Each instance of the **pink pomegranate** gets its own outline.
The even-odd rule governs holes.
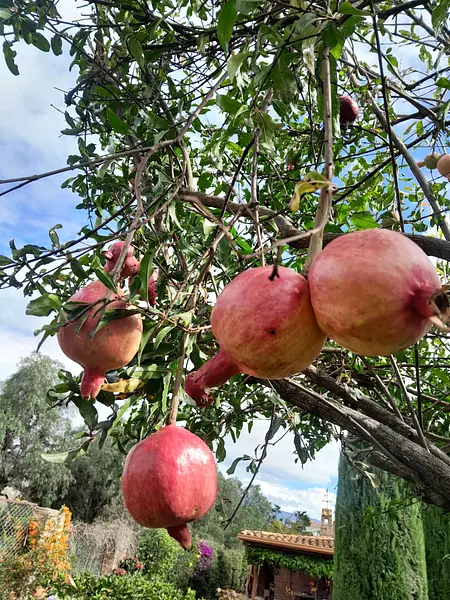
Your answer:
[[[134,250],[130,245],[127,249],[127,254],[122,269],[120,278],[123,279],[133,276],[139,272],[140,263],[134,256]],[[103,254],[107,260],[104,268],[106,272],[112,272],[118,260],[124,246],[124,241],[120,241],[113,244],[108,250],[103,252]]]
[[[342,125],[352,124],[356,121],[359,114],[359,109],[358,105],[355,100],[348,96],[339,96],[340,112],[340,121]]]
[[[292,376],[309,366],[320,352],[325,339],[317,324],[310,302],[308,283],[304,277],[291,269],[278,267],[278,277],[271,278],[273,267],[267,266],[251,269],[240,274],[229,283],[219,296],[211,316],[212,331],[220,344],[220,352],[198,370],[189,374],[185,383],[185,391],[201,406],[209,404],[214,400],[205,390],[223,385],[229,378],[238,373],[244,373],[265,379],[276,379]]]
[[[158,297],[157,286],[157,282],[159,275],[159,270],[155,269],[149,279],[148,284],[148,303],[152,306],[156,306]]]
[[[147,528],[166,528],[169,534],[185,548],[192,547],[191,536],[186,523],[198,520],[207,513],[214,503],[217,492],[217,475],[214,457],[211,451],[204,441],[184,428],[169,424],[135,445],[127,455],[122,478],[122,490],[125,506],[135,521]]]
[[[324,333],[339,344],[357,354],[369,356],[388,355],[399,351],[413,344],[423,337],[431,327],[430,317],[446,312],[448,304],[446,296],[441,291],[440,281],[433,265],[423,251],[413,242],[401,234],[387,229],[371,229],[347,234],[332,241],[317,257],[308,275],[312,304],[319,325]]]
[[[104,310],[125,309],[127,303],[121,298],[125,295],[121,290],[110,298],[111,302],[105,305],[102,301],[110,291],[99,281],[95,281],[80,290],[70,298],[69,302],[96,303],[89,310],[87,318],[77,333],[77,331],[86,315],[84,314],[78,319],[60,328],[57,335],[58,342],[64,354],[82,366],[84,371],[81,383],[81,394],[83,398],[95,398],[99,393],[107,371],[120,368],[126,366],[139,349],[142,333],[142,323],[141,316],[137,314],[115,320],[109,323],[96,332],[90,340],[89,333],[98,323],[102,317]]]

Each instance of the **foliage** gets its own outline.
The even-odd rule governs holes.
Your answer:
[[[69,469],[62,465],[52,465],[42,459],[41,452],[57,452],[66,442],[66,432],[70,430],[69,411],[51,410],[46,401],[47,390],[57,382],[57,372],[62,366],[48,357],[33,354],[21,361],[17,371],[1,384],[0,399],[0,489],[9,484],[21,491],[25,498],[45,506],[51,505],[62,497],[70,484],[72,477]]]
[[[284,522],[280,520],[274,519],[268,529],[270,531],[276,531],[282,533],[298,535],[305,535],[307,527],[311,525],[311,521],[309,517],[305,511],[294,511],[294,518],[289,518]]]
[[[450,572],[449,568],[450,552],[450,520],[449,515],[445,513],[439,508],[428,506],[423,506],[421,511],[425,538],[425,549],[429,598],[435,600],[447,600],[450,596]]]
[[[303,571],[312,577],[332,579],[334,571],[333,566],[333,559],[328,558],[307,556],[292,554],[284,552],[248,546],[246,549],[247,560],[249,564],[261,565],[265,562],[274,567],[284,567],[291,571]]]
[[[154,578],[150,578],[140,574],[120,576],[112,575],[97,578],[89,574],[85,574],[75,579],[76,589],[71,586],[59,586],[54,590],[58,592],[58,600],[105,600],[109,598],[116,600],[195,600],[195,594],[192,590],[182,591],[178,589],[172,584]]]
[[[333,143],[336,188],[324,242],[350,230],[377,227],[403,228],[431,255],[448,261],[450,230],[444,214],[450,208],[445,179],[416,165],[426,152],[448,149],[449,80],[446,76],[448,45],[446,22],[448,0],[399,4],[389,0],[357,7],[351,2],[279,2],[175,0],[90,2],[71,23],[59,18],[56,0],[4,0],[0,9],[0,35],[4,35],[3,54],[12,78],[20,73],[20,48],[23,42],[67,60],[78,75],[77,85],[65,94],[61,120],[62,134],[74,140],[74,152],[68,156],[64,188],[72,190],[85,223],[77,237],[64,237],[63,224],[49,225],[49,243],[38,246],[28,239],[23,246],[11,239],[9,256],[0,256],[0,287],[15,287],[31,297],[28,314],[51,318],[42,325],[42,337],[53,336],[62,324],[62,307],[73,292],[97,276],[104,279],[102,250],[115,239],[133,234],[133,247],[143,258],[140,274],[126,291],[129,302],[143,316],[145,333],[139,356],[113,377],[140,379],[141,389],[119,395],[124,402],[120,408],[112,391],[102,392],[97,400],[110,408],[110,418],[99,423],[97,408],[80,399],[79,378],[60,370],[60,381],[48,397],[56,403],[75,403],[85,421],[87,438],[67,445],[66,461],[84,453],[93,435],[103,441],[108,434],[124,454],[138,441],[165,422],[181,355],[185,359],[179,368],[197,367],[218,350],[208,325],[211,309],[218,292],[239,272],[262,263],[262,244],[267,265],[276,262],[279,242],[282,264],[302,271],[318,205],[318,193],[304,194],[297,212],[289,212],[289,202],[299,181],[324,167],[324,145]],[[201,412],[182,393],[179,420],[211,444],[220,462],[226,457],[225,439],[244,436],[256,419],[271,422],[266,443],[273,444],[289,430],[297,460],[304,464],[336,434],[335,425],[373,442],[397,457],[396,473],[414,478],[417,489],[430,501],[450,509],[450,468],[437,452],[419,453],[420,437],[403,424],[410,415],[409,401],[421,416],[429,447],[444,446],[450,433],[450,415],[445,411],[448,383],[446,339],[434,332],[415,347],[398,353],[401,375],[412,383],[411,398],[406,397],[387,357],[364,361],[330,343],[311,370],[295,382],[275,381],[269,384],[238,376],[219,390],[217,402]],[[324,90],[321,63],[329,47],[333,136],[324,136]],[[361,113],[356,125],[340,129],[337,95],[346,93],[357,99]],[[158,304],[154,309],[142,300],[154,267],[159,267]],[[7,195],[42,178],[33,174],[4,182]],[[254,474],[266,450],[259,443],[254,456],[240,457]],[[446,263],[438,263],[439,274],[446,278]],[[386,469],[394,470],[391,461],[377,460]],[[69,319],[77,317],[77,307],[69,306]],[[434,238],[423,234],[431,228],[437,232]],[[103,322],[118,316],[109,311]],[[388,409],[378,394],[389,399]]]
[[[68,559],[68,543],[70,531],[71,513],[67,507],[62,507],[59,518],[48,519],[41,528],[34,517],[30,519],[28,530],[27,547],[24,553],[7,559],[0,565],[1,575],[1,592],[5,595],[12,592],[16,598],[29,598],[28,594],[32,592],[39,586],[46,586],[55,581],[64,580],[69,576],[70,566]]]
[[[120,475],[122,470],[123,456],[112,443],[112,439],[107,439],[101,449],[97,440],[91,445],[86,453],[68,464],[72,479],[66,491],[61,500],[71,508],[75,519],[87,522],[91,522],[99,516],[113,499],[120,495]]]
[[[174,539],[170,537],[165,529],[148,529],[140,536],[138,552],[137,555],[140,562],[144,565],[143,574],[172,583],[181,589],[186,589],[190,578],[194,570],[197,557],[195,551],[184,551]]]
[[[215,543],[210,544],[200,541],[197,546],[198,550],[198,562],[195,570],[189,582],[190,587],[197,591],[197,596],[212,600],[216,598],[216,592],[217,588],[226,589],[232,589],[236,591],[243,591],[245,580],[247,562],[246,564],[245,555],[242,550],[235,550],[223,547],[221,544]]]
[[[242,529],[262,530],[267,529],[271,517],[272,507],[270,503],[260,490],[259,486],[253,486],[250,490],[238,512],[229,524],[229,520],[242,496],[244,490],[241,482],[235,478],[226,478],[218,471],[219,490],[214,508],[202,519],[191,524],[192,532],[199,537],[208,541],[213,541],[228,548],[241,548],[237,535]]]
[[[360,473],[354,465],[342,453],[339,468],[339,482],[336,506],[335,555],[333,597],[337,600],[357,599],[361,600],[403,600],[407,598],[428,600],[424,537],[419,503],[406,493],[405,486],[401,480],[379,470],[375,471],[381,487],[375,489],[369,479]]]

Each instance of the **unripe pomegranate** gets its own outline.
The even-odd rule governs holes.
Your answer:
[[[442,155],[439,153],[434,152],[427,155],[424,159],[424,164],[428,169],[433,170],[437,168],[437,164]]]
[[[128,245],[127,254],[121,272],[120,278],[124,279],[139,273],[140,263],[134,256],[134,251],[132,247]],[[107,260],[104,269],[107,272],[112,272],[118,260],[124,246],[124,241],[120,241],[113,244],[108,250],[103,252],[103,254]]]
[[[107,371],[120,368],[126,366],[138,351],[142,334],[142,322],[140,314],[135,314],[112,321],[97,331],[90,340],[89,333],[98,323],[102,317],[104,310],[125,309],[127,305],[123,299],[124,293],[119,288],[117,296],[113,294],[99,281],[95,281],[78,291],[70,298],[69,302],[95,303],[89,310],[85,321],[86,314],[60,328],[57,334],[58,342],[64,354],[82,366],[84,371],[81,383],[81,394],[83,398],[96,398],[102,386]],[[109,302],[105,305],[102,301],[108,294],[112,294]],[[79,331],[80,323],[83,323]]]
[[[450,154],[445,154],[440,157],[440,158],[437,163],[437,169],[440,174],[440,175],[445,176],[450,182]]]
[[[369,356],[388,355],[399,351],[413,344],[423,337],[431,327],[431,317],[446,311],[448,304],[445,294],[441,293],[440,281],[433,265],[423,251],[413,242],[401,234],[387,229],[371,229],[347,234],[332,241],[317,257],[310,270],[308,277],[313,308],[319,325],[324,333],[339,344],[357,354]]]
[[[325,339],[317,324],[310,302],[308,283],[304,277],[293,270],[282,267],[278,267],[278,277],[271,278],[273,267],[268,266],[251,269],[240,274],[227,285],[219,296],[211,316],[212,331],[220,344],[220,352],[197,371],[190,373],[186,379],[185,390],[200,407],[209,404],[214,400],[205,390],[223,385],[229,378],[238,373],[244,373],[266,379],[277,379],[292,376],[309,366],[320,352]]]
[[[191,538],[187,523],[198,520],[207,513],[214,503],[218,489],[216,465],[213,454],[204,441],[184,428],[173,425],[168,425],[137,444],[130,451],[125,462],[122,480],[122,490],[125,506],[135,521],[147,528],[166,528],[169,534],[185,548],[192,547]]]
[[[356,121],[359,114],[359,109],[358,105],[355,100],[348,96],[339,96],[340,114],[340,121],[342,125],[352,124]]]

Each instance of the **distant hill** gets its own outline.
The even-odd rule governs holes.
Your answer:
[[[294,514],[290,512],[280,510],[277,515],[277,518],[282,521],[285,522],[289,520],[293,520],[294,518]],[[321,524],[319,520],[315,519],[311,519],[311,526],[318,527],[320,527]]]

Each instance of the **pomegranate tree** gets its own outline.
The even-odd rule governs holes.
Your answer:
[[[388,355],[399,351],[413,344],[423,337],[431,327],[433,318],[446,313],[448,305],[447,297],[442,291],[436,270],[424,252],[413,242],[401,234],[387,229],[371,229],[349,233],[332,241],[317,257],[308,275],[313,308],[319,325],[325,334],[344,347],[358,354],[367,356]]]
[[[217,492],[217,475],[214,457],[211,451],[204,441],[184,428],[169,424],[135,445],[127,455],[122,478],[122,490],[125,506],[135,521],[147,528],[166,528],[169,534],[188,550],[192,546],[191,537],[187,523],[198,520],[207,513],[214,503]]]
[[[98,280],[77,291],[68,302],[92,304],[87,313],[82,315],[77,319],[64,325],[58,330],[57,337],[60,346],[65,355],[83,367],[84,371],[81,383],[81,394],[83,398],[95,398],[99,393],[107,371],[120,368],[126,366],[138,351],[142,334],[142,325],[141,316],[137,314],[114,320],[102,327],[90,339],[90,332],[96,327],[103,315],[105,309],[110,310],[127,308],[123,291],[119,289],[117,295],[110,292],[106,286]],[[111,297],[106,301],[109,293]]]
[[[243,373],[266,379],[276,379],[292,376],[309,366],[320,352],[325,338],[318,326],[311,305],[307,280],[292,269],[278,267],[278,276],[272,277],[274,267],[268,266],[251,269],[240,274],[227,285],[219,296],[211,316],[212,330],[220,345],[220,352],[198,370],[188,374],[184,390],[202,407],[214,401],[207,390],[212,387],[219,387],[235,374]]]

